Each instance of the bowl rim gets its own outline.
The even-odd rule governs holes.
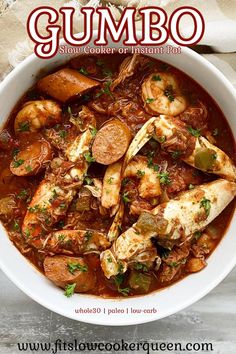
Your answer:
[[[142,324],[164,318],[182,310],[191,305],[202,298],[220,283],[230,272],[236,264],[236,253],[219,272],[218,275],[209,280],[208,285],[203,287],[203,289],[198,289],[195,294],[188,298],[188,299],[173,305],[167,310],[160,315],[155,314],[140,318],[130,316],[127,318],[117,320],[113,320],[109,323],[106,323],[106,319],[97,320],[95,316],[90,315],[83,317],[69,313],[55,304],[49,304],[47,299],[37,294],[37,292],[33,292],[30,286],[25,286],[17,277],[15,272],[11,269],[0,259],[0,267],[10,280],[29,297],[41,305],[50,310],[61,315],[71,319],[91,324],[115,326],[122,326]],[[189,48],[182,47],[182,52],[192,60],[200,63],[210,71],[212,75],[216,75],[223,85],[230,91],[236,105],[236,90],[226,77],[216,67],[203,57]],[[32,54],[10,72],[0,84],[0,94],[1,94],[14,77],[29,65],[31,65],[41,59],[37,58],[35,54]],[[135,298],[114,299],[105,299],[98,297],[96,298],[107,303],[122,302],[128,305]],[[151,297],[155,298],[159,291],[156,291],[147,295],[141,296],[142,299],[147,299]],[[234,214],[228,228],[225,233],[223,239],[225,238],[233,221]],[[18,250],[16,251],[24,258],[25,262],[31,264]],[[182,283],[183,280],[180,281],[170,286],[170,288],[176,287],[178,283]],[[172,41],[168,41],[166,45],[176,46]],[[65,41],[61,38],[60,45],[66,45]],[[160,290],[161,292],[168,291],[169,287]],[[93,40],[96,35],[97,31],[93,31]],[[137,36],[141,35],[141,32],[137,31]],[[86,295],[81,295],[85,298],[90,298]],[[154,55],[152,56],[158,58],[158,56]],[[6,230],[5,232],[6,236],[8,236]],[[221,241],[217,248],[220,247]],[[109,47],[112,42],[107,45]],[[119,42],[122,47],[125,47]],[[229,124],[232,130],[232,125]]]

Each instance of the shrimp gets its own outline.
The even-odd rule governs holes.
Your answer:
[[[123,177],[121,174],[122,163],[120,162],[110,165],[107,169],[104,178],[103,182],[102,197],[101,201],[103,207],[111,210],[110,214],[112,215],[116,214],[112,224],[108,233],[108,238],[111,242],[118,237],[119,233],[119,229],[121,225],[124,213],[124,206],[122,202],[120,202],[120,194],[121,182],[122,178],[131,177],[135,177],[140,179],[140,181],[138,189],[140,197],[144,198],[151,198],[159,196],[161,193],[160,182],[156,173],[152,168],[148,167],[148,163],[146,158],[142,156],[138,156],[132,161],[131,161],[124,172]]]
[[[44,127],[47,127],[55,125],[61,122],[62,118],[62,111],[58,103],[51,100],[39,100],[37,101],[29,101],[24,104],[22,109],[18,113],[15,119],[14,128],[16,133],[29,131],[30,132],[36,132]]]
[[[186,124],[180,121],[176,118],[164,115],[160,115],[160,117],[152,117],[142,127],[134,138],[128,149],[124,158],[123,168],[127,166],[129,162],[146,143],[152,138],[156,139],[160,143],[162,148],[168,152],[178,152],[179,158],[191,166],[204,172],[215,174],[221,177],[232,181],[236,181],[236,169],[231,159],[220,149],[211,143],[205,138],[201,136],[197,137],[192,135],[187,128]]]
[[[148,76],[145,80],[142,85],[142,97],[146,111],[151,114],[154,113],[165,114],[169,115],[176,116],[183,112],[187,107],[187,101],[185,97],[181,94],[178,81],[174,75],[170,73],[157,72]]]
[[[108,166],[105,173],[103,180],[103,184],[101,202],[103,207],[107,209],[110,209],[114,207],[119,204],[120,197],[119,194],[121,186],[121,174],[122,162],[119,161]]]
[[[105,174],[103,183],[102,204],[105,208],[109,208],[113,207],[119,203],[119,196],[121,184],[121,179],[128,177],[135,177],[140,179],[140,181],[138,189],[140,197],[147,199],[155,197],[160,195],[161,193],[160,183],[157,175],[154,170],[148,166],[148,161],[146,157],[142,156],[137,156],[134,160],[130,162],[122,174],[121,172],[123,166],[121,162],[116,163],[108,167]]]
[[[154,170],[153,168],[148,167],[148,163],[147,158],[146,158],[142,156],[136,156],[136,158],[131,161],[125,169],[123,177],[137,177],[141,180],[140,181],[138,188],[139,194],[141,198],[147,199],[155,197],[161,195],[160,181],[157,174]]]
[[[151,211],[142,213],[136,223],[117,238],[113,243],[111,248],[102,252],[100,257],[102,268],[106,277],[110,277],[119,273],[119,262],[122,261],[123,269],[127,269],[127,265],[131,258],[151,247],[151,238],[155,237],[161,245],[168,243],[168,247],[172,247],[176,244],[180,244],[190,236],[196,232],[202,230],[218,216],[234,198],[236,194],[236,184],[222,179],[201,185],[190,191],[184,192],[174,199],[158,206]],[[108,260],[112,252],[113,256]]]

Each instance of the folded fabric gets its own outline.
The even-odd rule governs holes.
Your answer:
[[[236,51],[236,0],[210,0],[206,1],[198,0],[189,0],[186,4],[186,0],[103,0],[103,4],[109,6],[116,20],[119,20],[122,10],[126,6],[134,6],[138,8],[153,5],[162,7],[170,14],[177,8],[181,6],[192,6],[201,11],[205,19],[206,25],[205,34],[200,43],[211,47],[216,52],[226,53]],[[17,0],[0,18],[0,77],[4,77],[11,67],[14,67],[26,57],[33,52],[33,46],[29,39],[26,29],[26,21],[30,12],[38,6],[48,5],[48,1],[44,0]],[[57,9],[63,6],[73,6],[76,10],[74,22],[74,33],[79,32],[83,30],[83,18],[80,14],[79,9],[83,6],[90,6],[94,8],[101,5],[101,0],[73,0],[69,1],[63,0],[54,0],[53,6]],[[192,19],[188,16],[183,16],[181,23],[181,30],[182,34],[188,36],[192,31]],[[40,21],[40,32],[46,33],[45,26],[45,21]],[[228,57],[221,57],[219,62],[215,59],[216,65],[228,60]],[[98,16],[94,17],[94,29],[98,24]],[[138,30],[141,26],[141,22],[138,17],[136,24]],[[15,1],[13,0],[4,0],[5,3]]]

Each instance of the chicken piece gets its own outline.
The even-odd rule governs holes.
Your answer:
[[[61,122],[62,118],[62,111],[58,103],[51,100],[40,100],[36,101],[29,101],[24,104],[22,109],[18,113],[15,119],[14,127],[16,135],[22,132],[36,132],[41,129],[45,127],[49,127],[57,124]]]
[[[187,101],[185,97],[181,94],[178,81],[174,75],[170,73],[156,72],[148,76],[144,81],[142,85],[142,97],[144,104],[145,109],[148,113],[152,114],[154,113],[171,115],[172,116],[176,116],[183,112],[187,107]]]

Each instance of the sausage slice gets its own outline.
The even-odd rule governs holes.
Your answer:
[[[90,90],[100,85],[100,83],[86,76],[81,74],[77,71],[69,68],[65,68],[56,72],[41,79],[37,84],[38,89],[43,92],[56,99],[62,102],[65,102],[74,97],[79,95],[80,96],[84,94]]]
[[[17,176],[26,176],[35,175],[42,170],[45,166],[45,162],[52,159],[52,152],[50,144],[46,141],[36,141],[36,142],[28,146],[23,150],[18,153],[10,165],[10,169],[13,174]]]
[[[78,293],[86,292],[94,288],[96,284],[96,275],[94,271],[90,269],[82,257],[72,257],[60,255],[58,256],[47,256],[44,261],[44,267],[45,275],[53,282],[58,286],[64,289],[68,284],[72,284],[76,283],[75,292],[80,292]]]
[[[101,164],[105,165],[109,165],[114,163],[120,159],[126,152],[129,146],[132,136],[130,131],[126,124],[115,118],[110,120],[104,125],[102,127],[98,132],[93,143],[92,150],[92,154],[96,161]]]

